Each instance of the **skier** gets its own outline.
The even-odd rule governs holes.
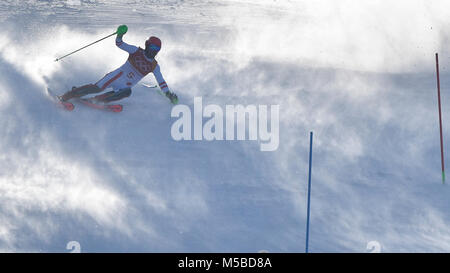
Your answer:
[[[78,98],[89,94],[103,92],[106,88],[110,87],[114,90],[93,97],[90,101],[105,103],[122,99],[131,95],[131,88],[139,82],[144,77],[152,71],[160,88],[172,103],[176,104],[178,101],[177,95],[170,91],[161,73],[159,64],[154,58],[161,48],[161,41],[159,38],[152,36],[145,42],[145,49],[128,44],[122,41],[122,37],[126,33],[128,29],[126,25],[122,25],[117,28],[116,46],[129,53],[127,61],[119,68],[107,74],[95,84],[88,84],[78,87],[74,87],[69,91],[59,97],[61,101],[66,101],[74,98]]]

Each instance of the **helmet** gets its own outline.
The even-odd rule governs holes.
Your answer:
[[[154,58],[161,48],[161,40],[158,38],[154,36],[151,36],[145,43],[145,52],[146,56],[150,58]]]
[[[145,42],[145,46],[147,49],[149,46],[151,50],[158,52],[161,48],[161,40],[158,38],[154,36],[152,36]]]

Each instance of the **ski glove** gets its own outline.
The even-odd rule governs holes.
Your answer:
[[[117,29],[117,35],[122,36],[127,32],[128,28],[126,25],[120,25]]]
[[[169,91],[165,92],[166,97],[168,97],[173,104],[177,104],[178,102],[178,98],[176,94]]]

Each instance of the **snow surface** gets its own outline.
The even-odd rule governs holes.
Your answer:
[[[0,252],[68,252],[66,245],[70,240],[79,242],[83,252],[259,252],[304,252],[309,132],[314,132],[310,252],[366,252],[369,241],[379,242],[382,252],[450,252],[450,187],[441,183],[438,121],[434,53],[440,53],[444,132],[444,147],[449,147],[448,102],[450,52],[447,47],[449,37],[450,5],[447,1],[331,1],[216,1],[208,0],[122,1],[73,0],[69,1],[0,1],[0,8],[0,178]],[[171,107],[166,100],[142,86],[136,86],[131,97],[123,101],[124,111],[119,114],[107,113],[77,105],[74,112],[66,112],[54,106],[45,95],[45,76],[54,90],[64,90],[97,80],[123,63],[128,55],[115,47],[113,37],[58,62],[53,59],[114,32],[119,24],[128,24],[129,30],[123,40],[141,46],[149,35],[159,36],[164,41],[158,60],[170,88],[180,96],[180,102],[192,106],[194,96],[202,96],[204,104],[280,105],[280,146],[276,152],[261,152],[256,141],[173,141],[170,135]],[[151,75],[144,82],[155,83]]]

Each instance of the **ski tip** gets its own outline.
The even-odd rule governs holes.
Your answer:
[[[111,110],[113,112],[117,113],[122,111],[123,110],[123,106],[119,104],[115,105],[109,105],[107,106],[109,110]]]
[[[75,110],[74,109],[74,105],[71,103],[67,103],[69,104],[64,104],[65,108],[69,111]]]
[[[61,107],[65,109],[66,110],[70,111],[74,110],[74,105],[70,102],[62,101],[58,95],[54,94],[52,90],[48,87],[46,88],[47,94],[50,98]]]

